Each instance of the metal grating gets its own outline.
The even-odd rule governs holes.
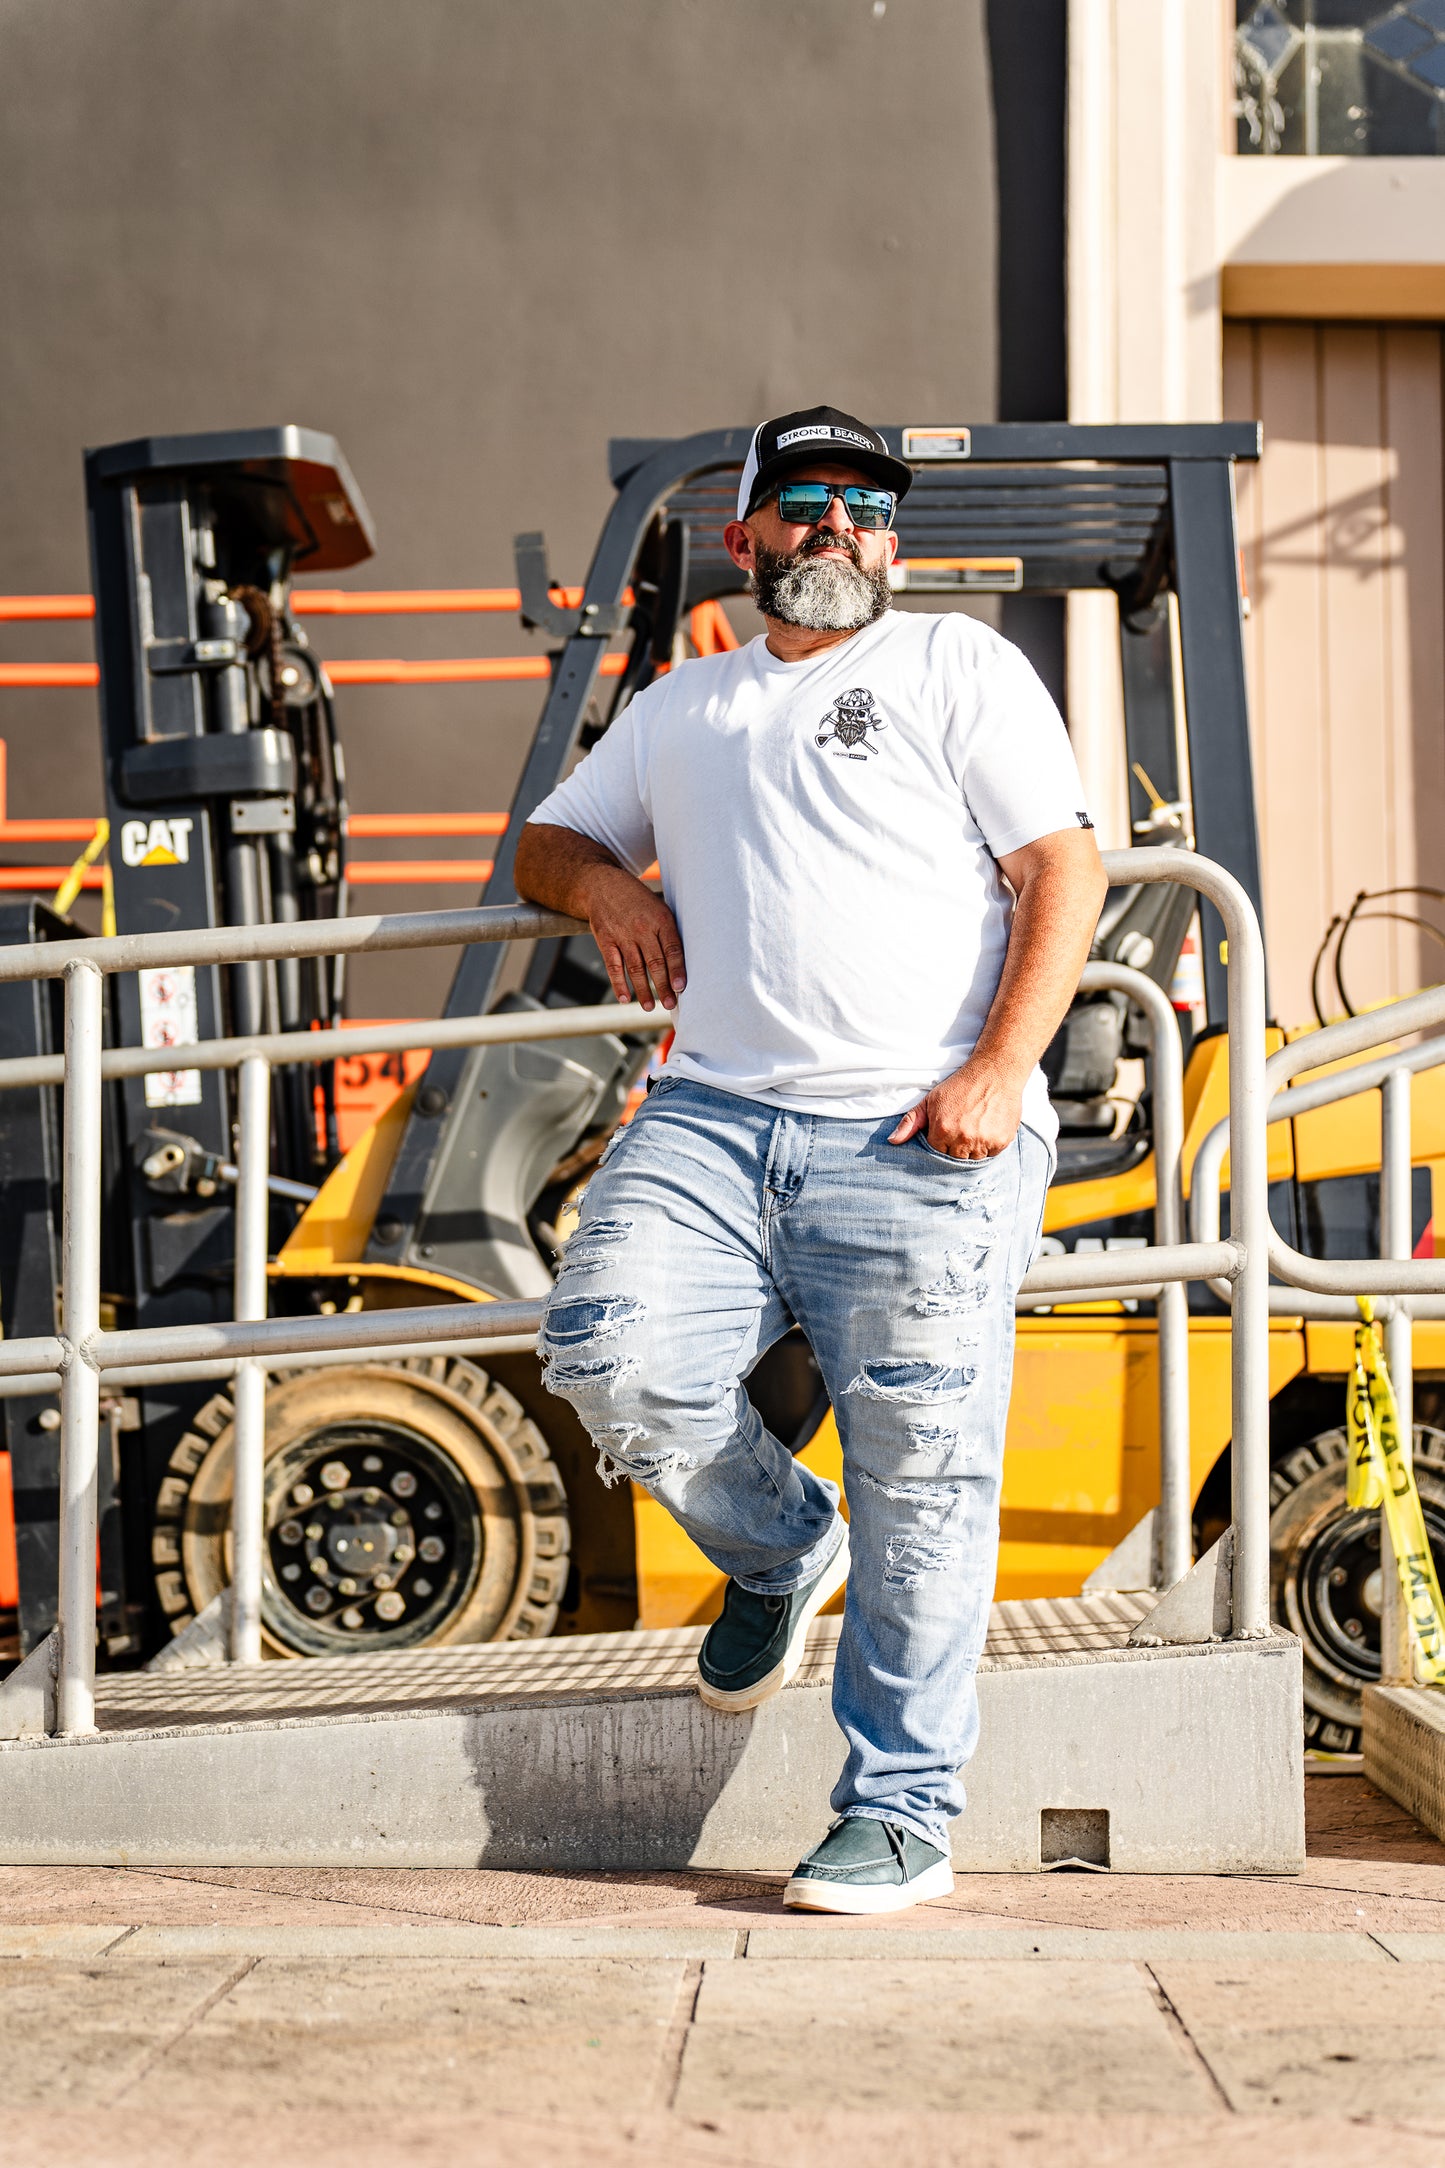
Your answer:
[[[142,1672],[105,1674],[97,1681],[97,1723],[104,1734],[418,1713],[449,1708],[586,1699],[621,1699],[692,1691],[702,1626],[663,1631],[447,1648],[398,1654],[336,1658],[148,1674]],[[1148,1595],[1108,1595],[994,1604],[982,1668],[1016,1668],[1125,1649],[1129,1630],[1153,1605]],[[796,1687],[830,1685],[840,1621],[826,1617],[813,1625]]]
[[[901,557],[1016,556],[1023,559],[1023,587],[1035,591],[1130,586],[1146,567],[1167,567],[1169,487],[1163,466],[1141,465],[985,465],[918,470],[897,519]],[[740,579],[720,541],[722,529],[735,512],[738,469],[725,469],[678,489],[667,500],[668,517],[688,525],[693,595],[737,591]]]

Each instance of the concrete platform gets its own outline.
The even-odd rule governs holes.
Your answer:
[[[0,1743],[0,1863],[29,1864],[563,1868],[576,1870],[779,1869],[790,1867],[824,1828],[842,1749],[828,1700],[838,1621],[815,1625],[794,1686],[750,1717],[723,1716],[702,1706],[691,1685],[700,1629],[422,1652],[409,1656],[113,1677],[102,1681],[96,1737]],[[1300,1650],[1292,1639],[1146,1649],[1125,1646],[1149,1599],[1111,1595],[996,1606],[979,1680],[983,1731],[954,1855],[962,1869],[1027,1872],[1072,1859],[1129,1873],[1292,1872],[1303,1860]]]
[[[1445,1694],[1438,1689],[1421,1687],[1366,1687],[1363,1697],[1363,1761],[1365,1776],[1437,1837],[1445,1837]]]

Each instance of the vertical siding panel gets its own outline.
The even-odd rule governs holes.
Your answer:
[[[1286,1024],[1309,1019],[1309,967],[1330,915],[1347,908],[1357,891],[1417,882],[1445,889],[1445,357],[1439,327],[1256,323],[1226,327],[1225,413],[1263,420],[1266,446],[1259,468],[1239,471],[1240,525],[1253,612],[1246,639],[1274,1008]],[[1387,921],[1352,933],[1345,971],[1351,996],[1360,1005],[1445,978],[1445,947]],[[1421,898],[1420,913],[1445,928],[1445,910]]]
[[[1394,784],[1390,805],[1395,883],[1445,887],[1445,490],[1442,486],[1442,336],[1436,327],[1393,326],[1385,330],[1384,412],[1393,465],[1389,494],[1391,551],[1387,598],[1394,718]],[[1398,929],[1400,974],[1389,991],[1402,993],[1445,978],[1445,952],[1439,943],[1403,927]],[[1434,924],[1445,925],[1441,910],[1428,898],[1405,896],[1397,904]]]
[[[1256,786],[1267,844],[1264,870],[1266,927],[1270,950],[1272,1007],[1283,1022],[1296,1023],[1309,1017],[1308,966],[1322,926],[1327,890],[1324,840],[1329,826],[1328,772],[1317,751],[1327,697],[1322,675],[1318,443],[1320,430],[1314,326],[1265,323],[1256,332],[1258,408],[1267,446],[1255,492],[1259,510],[1252,597],[1257,633]]]
[[[1381,442],[1381,337],[1377,327],[1331,325],[1321,331],[1321,438],[1324,473],[1324,598],[1325,676],[1328,704],[1323,752],[1330,778],[1329,877],[1332,908],[1345,908],[1357,890],[1390,886],[1392,871],[1386,591],[1387,454]],[[1390,925],[1374,923],[1352,934],[1346,956],[1346,984],[1356,1007],[1380,998],[1394,983],[1394,942]]]

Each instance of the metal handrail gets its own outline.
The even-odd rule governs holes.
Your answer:
[[[454,1045],[524,1043],[616,1032],[660,1032],[671,1027],[671,1013],[633,1004],[497,1013],[488,1016],[208,1040],[188,1047],[108,1049],[100,1060],[106,1081],[167,1072],[179,1066],[213,1071],[237,1067],[243,1079],[258,1063],[272,1067],[322,1062],[336,1055],[387,1053]],[[1143,1287],[1158,1303],[1160,1482],[1158,1575],[1165,1588],[1181,1578],[1190,1564],[1188,1313],[1183,1281],[1150,1281]],[[1086,965],[1081,991],[1123,991],[1146,1016],[1154,1055],[1156,1244],[1176,1246],[1182,1236],[1183,1056],[1176,1014],[1163,990],[1143,973],[1115,962]],[[228,1356],[147,1368],[142,1364],[106,1368],[107,1384],[230,1379],[263,1362],[257,1357]],[[61,1084],[64,1077],[64,1055],[40,1055],[0,1060],[0,1091]],[[1120,1286],[1070,1287],[1048,1295],[1020,1292],[1016,1306],[1023,1312],[1067,1299],[1121,1299],[1136,1290]],[[51,1393],[59,1388],[59,1371],[0,1377],[0,1399]],[[243,1093],[237,1127],[243,1153],[252,1128]],[[314,1351],[287,1358],[301,1367],[337,1359]],[[237,1402],[238,1429],[261,1419],[241,1404],[249,1385]],[[471,1352],[503,1352],[497,1335],[489,1333]],[[500,1336],[506,1350],[535,1344],[523,1335]],[[463,1353],[469,1343],[457,1341],[447,1351]],[[426,1352],[422,1342],[405,1352]]]
[[[1401,1458],[1408,1464],[1413,1452],[1413,1320],[1445,1318],[1445,1299],[1439,1292],[1439,1261],[1412,1260],[1411,1078],[1445,1062],[1445,1038],[1426,1040],[1290,1089],[1279,1088],[1289,1077],[1445,1020],[1445,989],[1432,989],[1305,1036],[1271,1057],[1266,1067],[1266,1123],[1290,1118],[1379,1089],[1381,1103],[1380,1262],[1306,1259],[1271,1228],[1270,1266],[1287,1284],[1269,1291],[1273,1312],[1357,1322],[1357,1294],[1372,1293],[1385,1324],[1386,1356],[1398,1403]],[[1399,1587],[1388,1517],[1380,1512],[1382,1590],[1381,1679],[1384,1684],[1410,1684],[1414,1676],[1409,1620]],[[1218,1235],[1226,1124],[1209,1131],[1195,1160],[1191,1200],[1192,1231],[1202,1240]]]
[[[1189,1330],[1187,1289],[1184,1280],[1165,1280],[1156,1297],[1160,1493],[1156,1521],[1156,1578],[1166,1590],[1186,1574],[1192,1558],[1192,1501],[1190,1439]],[[1182,1167],[1185,1130],[1183,1104],[1183,1048],[1177,1015],[1164,989],[1141,972],[1115,964],[1089,964],[1080,983],[1084,990],[1111,989],[1125,992],[1142,1009],[1148,1021],[1154,1066],[1152,1083],[1155,1178],[1154,1235],[1161,1249],[1179,1244],[1184,1238]]]
[[[106,1049],[101,1058],[102,1077],[109,1082],[184,1069],[219,1070],[238,1066],[249,1059],[262,1059],[272,1067],[315,1063],[367,1054],[427,1050],[438,1047],[532,1042],[613,1033],[633,1034],[671,1029],[671,1012],[633,1003],[501,1012],[478,1018],[433,1019],[209,1040],[157,1049],[129,1047]],[[0,1060],[0,1090],[62,1084],[64,1076],[64,1055],[32,1055]]]
[[[433,911],[282,922],[246,927],[219,927],[0,946],[0,982],[67,978],[73,966],[93,966],[100,975],[184,965],[204,966],[310,957],[392,952],[423,947],[493,943],[586,933],[584,923],[525,903],[454,911]]]
[[[1303,1036],[1272,1054],[1266,1066],[1266,1095],[1273,1096],[1293,1075],[1445,1023],[1445,987],[1437,987]],[[1445,1294],[1445,1259],[1360,1261],[1311,1259],[1288,1244],[1270,1227],[1269,1267],[1282,1280],[1316,1294]],[[1434,1062],[1425,1058],[1425,1048],[1414,1050],[1416,1061],[1397,1056],[1389,1062],[1389,1074],[1433,1066],[1445,1057],[1445,1045],[1425,1041],[1425,1047],[1437,1046]]]
[[[1392,1081],[1445,1064],[1445,1037],[1428,1040],[1289,1089],[1282,1088],[1283,1079],[1445,1019],[1445,990],[1433,989],[1304,1036],[1271,1056],[1266,1066],[1266,1124],[1277,1123],[1376,1090],[1387,1091]],[[1382,1318],[1403,1309],[1423,1320],[1445,1319],[1445,1260],[1389,1260],[1413,1267],[1407,1279],[1378,1260],[1318,1260],[1292,1249],[1271,1225],[1270,1271],[1287,1284],[1271,1289],[1271,1313],[1320,1321],[1356,1319],[1358,1294],[1374,1295]],[[1191,1240],[1202,1244],[1220,1240],[1222,1167],[1230,1148],[1227,1116],[1206,1132],[1192,1163],[1189,1213]],[[1389,1138],[1382,1138],[1382,1183],[1389,1183]],[[1229,1282],[1210,1282],[1226,1302],[1232,1297]]]
[[[180,1049],[102,1051],[103,978],[121,971],[536,938],[582,930],[569,918],[525,905],[32,944],[0,949],[0,981],[63,978],[65,996],[61,1333],[0,1344],[0,1376],[55,1375],[61,1402],[61,1537],[57,1727],[64,1734],[94,1729],[95,1577],[99,1399],[101,1381],[186,1363],[271,1364],[312,1354],[415,1348],[535,1332],[537,1304],[494,1302],[303,1318],[257,1317],[257,1228],[264,1258],[269,1069],[272,1059],[315,1060],[323,1034],[306,1034],[306,1048],[235,1040],[211,1057],[205,1046],[184,1049],[186,1065],[243,1065],[245,1136],[238,1145],[235,1322],[106,1332],[99,1322],[100,1135],[104,1077],[124,1059],[129,1074],[176,1065]],[[1024,1294],[1079,1298],[1090,1289],[1154,1285],[1223,1274],[1234,1283],[1233,1400],[1234,1634],[1247,1638],[1268,1635],[1268,1226],[1263,1119],[1264,969],[1259,927],[1245,890],[1223,868],[1178,849],[1141,849],[1104,856],[1110,878],[1131,883],[1182,882],[1208,897],[1220,912],[1228,936],[1231,1138],[1237,1214],[1230,1242],[1163,1241],[1141,1251],[1039,1259],[1024,1281]],[[233,1589],[234,1655],[259,1656],[259,1471],[265,1454],[259,1392],[248,1386],[236,1427],[236,1509],[253,1524],[236,1530],[236,1552],[249,1586]],[[431,1046],[442,1026],[391,1027]],[[1179,1232],[1166,1185],[1159,1232]],[[559,1012],[559,1036],[578,1029],[576,1012]],[[368,1034],[336,1034],[357,1051]],[[533,1019],[505,1018],[509,1033]],[[26,1081],[40,1081],[33,1064],[23,1064]],[[470,1019],[474,1031],[500,1020]]]

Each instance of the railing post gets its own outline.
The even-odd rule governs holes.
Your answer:
[[[1270,1634],[1269,1461],[1270,1409],[1269,1346],[1269,1219],[1265,1060],[1266,1006],[1262,939],[1246,898],[1239,898],[1229,916],[1228,981],[1228,1032],[1231,1235],[1244,1248],[1245,1260],[1234,1285],[1231,1320],[1232,1352],[1232,1411],[1233,1633],[1236,1638],[1265,1638]]]
[[[261,1604],[264,1536],[265,1368],[249,1358],[238,1364],[233,1384],[234,1448],[232,1603],[229,1653],[233,1662],[250,1663],[261,1660]],[[265,1058],[252,1055],[239,1063],[238,1086],[236,1221],[234,1312],[237,1322],[264,1319],[267,1310],[268,1192],[271,1070]]]
[[[1160,1481],[1156,1564],[1159,1587],[1169,1589],[1189,1571],[1192,1554],[1189,1333],[1188,1291],[1185,1282],[1169,1281],[1161,1289],[1156,1306],[1159,1377]],[[1184,1240],[1181,1168],[1183,1141],[1182,1090],[1182,1047],[1172,1010],[1165,1021],[1162,1002],[1151,1010],[1156,1181],[1155,1242],[1169,1246]]]
[[[61,1335],[68,1353],[61,1384],[59,1620],[61,1641],[57,1688],[57,1732],[71,1734],[94,1732],[99,1414],[99,1373],[86,1354],[99,1325],[102,1113],[103,976],[94,963],[74,960],[64,971],[65,1075],[62,1148]]]
[[[1380,1255],[1385,1260],[1408,1260],[1412,1254],[1411,1074],[1404,1069],[1391,1072],[1381,1087],[1382,1141],[1380,1197]],[[1380,1511],[1381,1631],[1381,1683],[1410,1684],[1414,1679],[1408,1615],[1403,1599],[1387,1517],[1382,1507]],[[1413,1458],[1413,1323],[1406,1298],[1399,1298],[1385,1324],[1386,1357],[1398,1407],[1401,1452],[1407,1463]]]

